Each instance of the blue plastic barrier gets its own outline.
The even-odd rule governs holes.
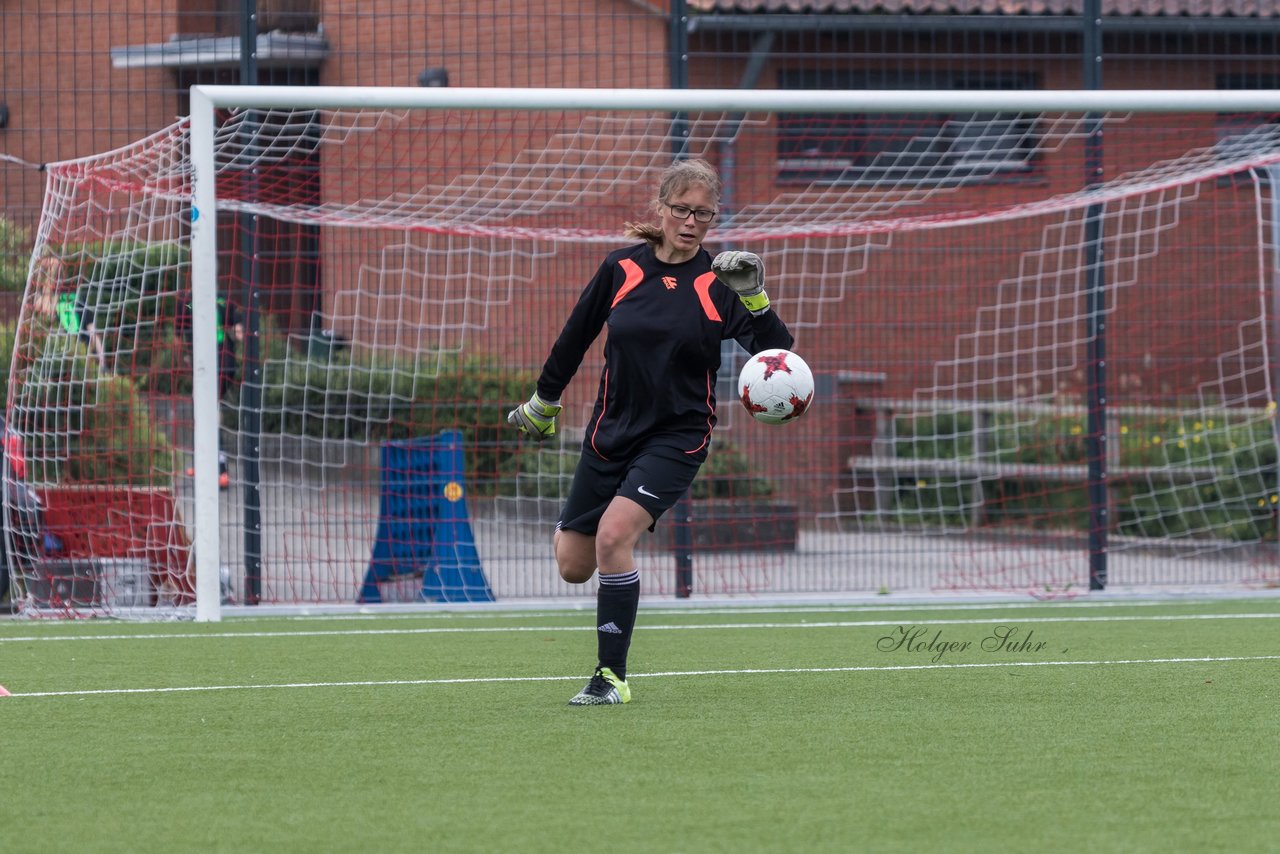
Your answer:
[[[369,567],[357,601],[365,604],[383,601],[378,583],[399,576],[421,573],[423,580],[420,595],[423,601],[458,602],[493,601],[492,592],[481,567],[465,501],[464,462],[461,432],[445,431],[436,436],[384,443],[382,450],[379,522]]]

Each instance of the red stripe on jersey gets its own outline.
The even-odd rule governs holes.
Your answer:
[[[714,273],[708,272],[698,277],[694,283],[694,287],[706,316],[712,321],[721,322],[721,318],[710,296],[709,291],[712,283],[716,278]]]
[[[708,372],[707,376],[706,403],[709,414],[707,420],[707,430],[703,437],[702,441],[698,446],[691,450],[684,452],[687,454],[694,454],[699,452],[708,444],[713,428],[712,419],[714,415],[714,406],[712,405],[713,385],[713,375]]]
[[[644,280],[644,272],[633,260],[625,258],[620,260],[619,264],[625,272],[626,276],[623,284],[614,298],[610,307],[616,307],[623,298]]]
[[[602,376],[600,397],[601,401],[601,413],[591,431],[591,445],[593,449],[601,459],[608,460],[607,456],[600,452],[595,442],[599,427],[604,418],[607,407],[609,375],[607,369]],[[624,259],[624,263],[629,263]]]

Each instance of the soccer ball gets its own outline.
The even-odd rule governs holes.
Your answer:
[[[769,349],[751,356],[740,372],[738,383],[738,393],[743,406],[757,420],[767,424],[779,424],[794,420],[804,414],[812,403],[814,392],[814,379],[808,366],[796,353],[783,349]]]

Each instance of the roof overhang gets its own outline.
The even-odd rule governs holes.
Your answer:
[[[1057,33],[1080,32],[1084,25],[1082,17],[1074,15],[952,15],[932,14],[920,15],[844,14],[736,14],[701,13],[689,15],[688,28],[689,33],[738,32],[861,32],[890,30],[900,32],[1036,32]],[[1101,23],[1102,32],[1124,32],[1198,35],[1280,33],[1280,17],[1102,16]]]
[[[111,47],[110,52],[113,68],[134,68],[230,68],[239,66],[241,54],[241,39],[237,36],[215,37],[174,38],[167,42]],[[256,55],[258,67],[314,68],[319,66],[329,53],[329,43],[323,32],[303,33],[273,31],[258,35]]]

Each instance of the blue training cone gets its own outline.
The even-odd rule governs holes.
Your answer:
[[[364,604],[383,601],[378,584],[394,577],[421,573],[423,581],[420,593],[422,600],[448,602],[492,601],[493,597],[478,556],[465,499],[465,471],[461,432],[445,431],[436,436],[384,443],[382,453],[379,523],[367,573],[356,600]]]

